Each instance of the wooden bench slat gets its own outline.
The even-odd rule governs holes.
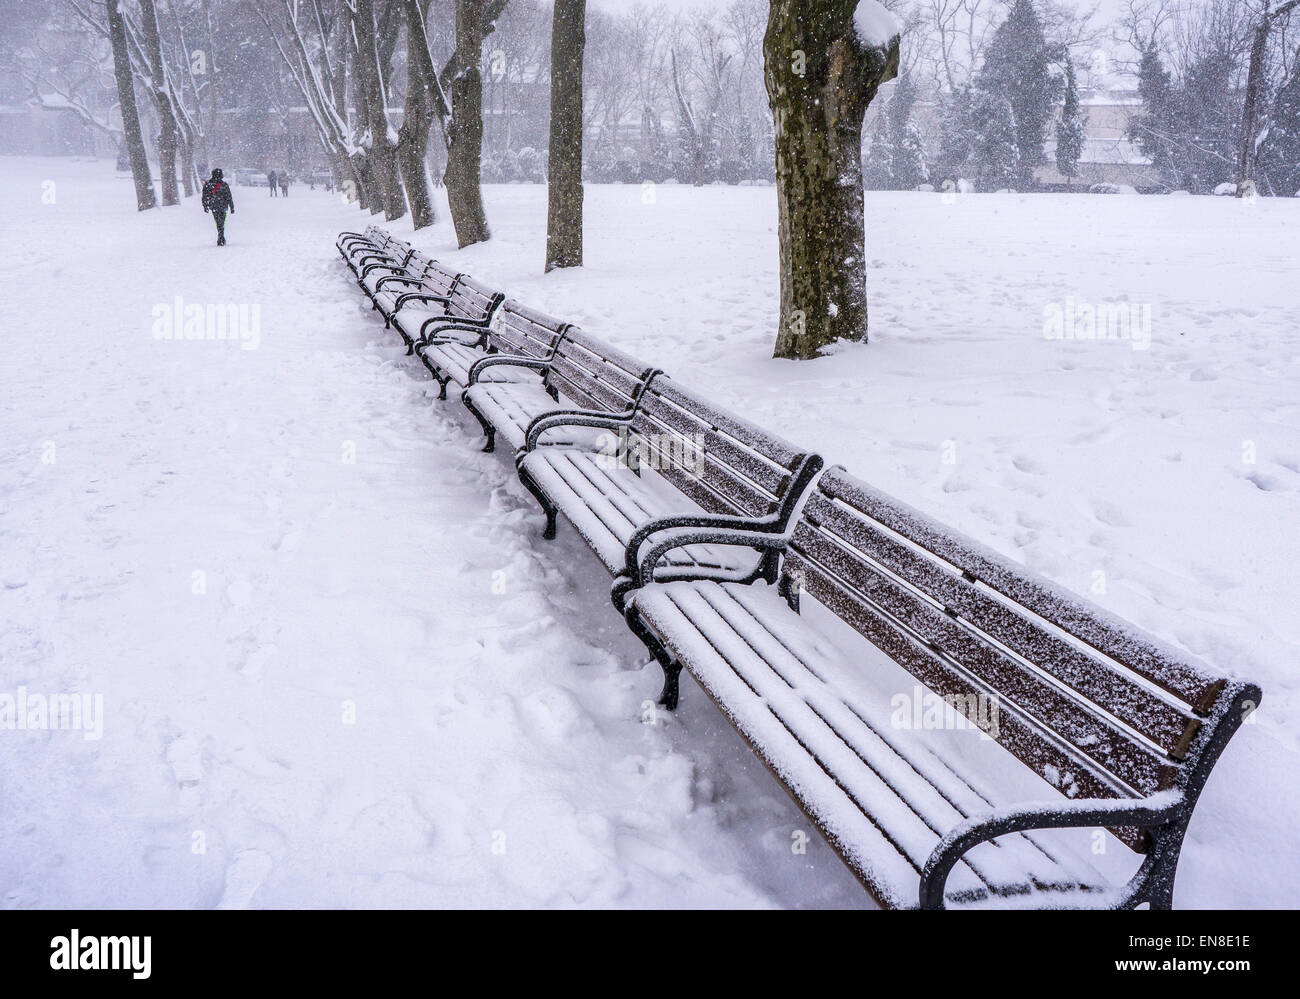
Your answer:
[[[977,589],[976,585],[840,508],[823,493],[812,495],[805,507],[805,516],[951,609],[1002,644],[1116,716],[1175,757],[1181,757],[1200,726],[1199,719],[1173,705],[1101,660],[1090,656]]]
[[[1178,658],[1177,654],[1160,647],[1157,641],[1116,620],[1100,608],[1086,605],[1081,599],[1032,576],[972,540],[963,537],[871,487],[833,469],[824,474],[820,488],[829,496],[843,500],[1007,597],[1185,701],[1200,714],[1205,715],[1224,686],[1226,679]]]
[[[804,573],[804,588],[862,634],[865,638],[903,666],[940,697],[987,696],[988,690],[976,686],[927,646],[857,600],[832,575],[793,552],[788,560]],[[1105,770],[1084,758],[1065,753],[1062,746],[1046,739],[1039,726],[1027,722],[1012,709],[999,718],[999,743],[1065,796],[1073,798],[1123,798],[1132,796]],[[1137,851],[1145,850],[1146,836],[1142,830],[1125,827],[1112,830],[1116,836]]]
[[[837,545],[832,537],[818,535],[805,521],[800,522],[793,540],[794,551],[831,571],[844,585],[851,583],[859,596],[871,601],[915,632],[924,641],[953,659],[966,671],[997,694],[1000,704],[1012,705],[1039,721],[1106,770],[1144,795],[1172,786],[1175,771],[1166,758],[1132,739],[1084,703],[1073,699],[955,622],[941,610],[919,598]]]

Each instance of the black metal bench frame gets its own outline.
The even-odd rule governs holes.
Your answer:
[[[1060,828],[1106,827],[1144,859],[1130,881],[1107,898],[1112,908],[1171,909],[1178,857],[1192,812],[1212,769],[1231,737],[1260,703],[1261,691],[1255,684],[1215,674],[1203,666],[1174,656],[1156,641],[927,518],[876,493],[843,488],[827,493],[820,483],[809,490],[809,503],[789,533],[761,535],[740,527],[730,531],[730,543],[763,550],[781,559],[777,589],[795,614],[813,565],[818,585],[808,590],[931,690],[938,691],[950,679],[918,668],[919,654],[897,655],[902,645],[881,642],[855,620],[847,599],[865,610],[872,598],[863,598],[858,580],[836,574],[854,569],[828,565],[836,549],[824,560],[812,559],[799,543],[816,538],[824,525],[808,513],[815,501],[817,514],[832,510],[846,498],[892,519],[896,537],[883,530],[870,537],[869,554],[894,571],[906,568],[908,583],[937,603],[939,620],[971,617],[995,623],[1003,635],[1015,635],[1016,624],[997,615],[1026,613],[1025,628],[1043,621],[1086,645],[1101,658],[1119,663],[1188,706],[1188,723],[1180,736],[1175,715],[1165,732],[1158,786],[1150,792],[1097,796],[1108,789],[1096,784],[1090,797],[1002,807],[965,819],[941,837],[921,871],[917,901],[920,908],[945,908],[945,882],[953,867],[975,846],[1011,833]],[[656,540],[644,534],[628,546],[632,596],[624,605],[625,621],[663,668],[668,690],[675,695],[680,653],[666,646],[637,614],[634,592],[652,582],[656,563],[668,550],[707,538],[726,545],[727,538],[686,529]],[[1106,713],[1126,708],[1105,698],[1122,696],[1106,677],[1073,675],[1073,694],[1081,704],[1090,700]],[[939,550],[958,572],[928,590],[907,545]],[[1045,726],[1023,707],[1031,698],[1017,689],[1015,724]],[[995,671],[970,672],[1002,697]],[[977,608],[975,594],[998,594],[998,600]],[[1009,755],[1032,770],[1022,749],[1009,748]],[[843,855],[833,836],[818,824],[832,846]],[[883,573],[880,594],[894,584]],[[793,799],[808,813],[797,792],[786,786]],[[859,871],[854,871],[867,888],[883,902]],[[935,628],[919,627],[920,641]],[[660,703],[675,706],[675,697],[664,696]],[[1081,750],[1071,745],[1071,752],[1088,763]],[[1147,729],[1155,731],[1157,720],[1146,718]],[[1038,632],[1025,630],[1020,640]]]

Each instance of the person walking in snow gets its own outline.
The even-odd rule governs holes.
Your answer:
[[[279,177],[281,196],[287,197],[289,188],[290,177],[286,171],[281,171]]]
[[[276,197],[277,193],[277,176],[276,171],[272,170],[267,173],[271,197]]]
[[[204,211],[212,214],[217,230],[217,246],[226,245],[224,229],[227,212],[234,214],[233,196],[230,187],[223,179],[223,174],[221,168],[215,168],[209,180],[204,183],[201,200]]]

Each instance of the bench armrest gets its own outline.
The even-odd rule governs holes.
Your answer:
[[[452,319],[435,330],[427,336],[423,332],[429,323],[422,324],[421,334],[417,339],[416,353],[420,352],[427,348],[442,344],[453,343],[471,347],[483,347],[485,340],[484,331],[466,323]],[[447,335],[454,332],[475,334],[471,337],[462,337]]]
[[[445,309],[449,307],[450,301],[449,296],[428,294],[416,292],[408,292],[398,296],[393,307],[394,312],[399,311],[410,301],[420,301],[441,304]],[[412,278],[408,283],[420,285],[421,281]],[[388,279],[381,279],[381,284]]]
[[[709,544],[750,548],[760,553],[781,552],[789,545],[789,535],[770,530],[767,523],[755,528],[712,526],[705,528],[684,526],[662,529],[655,533],[662,534],[646,552],[632,573],[625,573],[622,578],[632,578],[635,587],[643,587],[654,581],[656,566],[663,555],[674,549],[695,544]],[[741,581],[742,575],[736,575],[734,579],[724,573],[704,573],[697,568],[682,573],[681,578],[714,578],[720,581]],[[628,553],[636,551],[629,544]]]
[[[643,579],[642,571],[646,566],[649,556],[642,558],[639,553],[642,547],[651,536],[664,532],[674,532],[670,537],[654,548],[655,560],[667,551],[690,544],[704,543],[703,535],[710,532],[721,544],[732,543],[723,539],[725,535],[735,536],[740,531],[770,539],[780,536],[783,524],[775,513],[756,518],[733,515],[719,515],[699,513],[657,518],[644,524],[633,533],[626,547],[626,560],[623,575],[638,581]],[[681,529],[694,529],[690,540],[686,540]],[[734,542],[749,547],[756,547],[747,542]],[[653,561],[648,565],[653,570]]]
[[[489,321],[462,317],[444,312],[443,314],[434,314],[422,321],[417,339],[424,340],[431,335],[425,331],[435,324],[442,324],[444,329],[455,329],[468,332],[473,332],[477,334],[477,345],[483,345],[486,339]],[[432,334],[436,336],[441,330]]]
[[[353,262],[354,268],[359,269],[369,262],[376,261],[395,263],[396,259],[391,255],[374,248],[373,252],[364,252]]]
[[[612,431],[628,425],[635,416],[634,411],[628,410],[621,413],[613,413],[605,411],[574,409],[576,410],[557,410],[541,414],[533,419],[525,432],[525,443],[521,453],[526,454],[534,450],[543,434],[552,429],[569,426],[578,426],[607,429]]]
[[[377,270],[390,270],[394,276],[408,277],[404,270],[403,266],[392,260],[373,261],[361,268],[358,275],[360,279],[364,279],[371,272]]]
[[[1163,791],[1144,799],[1097,799],[1061,800],[1016,806],[969,818],[955,827],[936,845],[922,871],[919,890],[919,902],[922,909],[944,908],[944,891],[948,874],[965,853],[979,844],[1008,834],[1039,829],[1118,826],[1159,827],[1183,817],[1187,810],[1186,798],[1180,790]]]
[[[467,388],[476,384],[482,371],[490,367],[503,365],[528,368],[544,372],[549,370],[553,362],[551,358],[538,358],[523,356],[495,354],[476,360],[469,370]]]

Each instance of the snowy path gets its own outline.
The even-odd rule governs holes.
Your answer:
[[[24,291],[3,313],[5,391],[0,406],[0,691],[103,694],[103,738],[65,731],[0,731],[0,904],[7,906],[744,905],[867,904],[853,880],[815,836],[805,857],[791,854],[791,833],[807,824],[703,698],[689,690],[680,718],[641,723],[644,700],[658,692],[658,670],[634,671],[645,655],[607,607],[605,574],[572,536],[548,545],[537,540],[537,517],[503,459],[477,453],[473,429],[454,407],[430,402],[428,382],[360,303],[332,246],[334,232],[364,221],[323,194],[296,189],[287,201],[239,188],[226,249],[211,247],[210,223],[193,205],[137,216],[128,212],[127,184],[101,165],[6,160],[0,166],[6,223],[3,279]],[[153,339],[153,307],[181,295],[185,302],[261,306],[260,346]],[[37,233],[25,258],[12,241],[23,230]],[[42,180],[57,182],[55,205],[40,203]]]

